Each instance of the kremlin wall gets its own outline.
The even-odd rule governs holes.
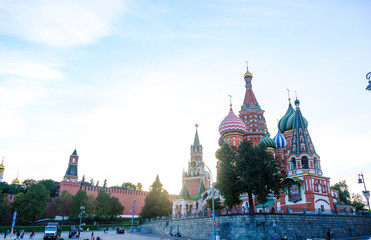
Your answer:
[[[150,192],[146,191],[126,190],[122,189],[111,188],[95,186],[85,186],[81,184],[78,180],[78,165],[79,157],[75,148],[75,150],[69,158],[69,162],[67,170],[62,182],[60,184],[60,193],[66,191],[74,195],[80,190],[84,191],[89,195],[97,196],[100,189],[104,189],[107,193],[114,197],[118,198],[121,204],[125,207],[124,211],[122,215],[131,215],[132,206],[135,198],[136,201],[135,206],[135,214],[138,215],[140,214],[143,207],[144,207],[145,199]],[[179,195],[169,194],[170,200],[172,201],[178,197]]]

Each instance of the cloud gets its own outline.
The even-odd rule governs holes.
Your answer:
[[[99,39],[110,34],[113,29],[113,22],[124,12],[124,5],[122,1],[114,0],[110,1],[98,0],[84,0],[80,1],[66,0],[62,1],[54,0],[40,0],[20,1],[4,0],[0,6],[0,31],[4,34],[10,34],[31,41],[56,47],[68,47],[82,45],[87,45],[95,42]]]
[[[22,135],[26,127],[26,116],[29,116],[26,107],[32,105],[37,105],[50,94],[50,90],[49,86],[54,83],[64,80],[64,75],[59,69],[62,65],[60,63],[46,59],[39,59],[29,56],[24,53],[13,51],[0,50],[0,54],[3,58],[0,58],[0,115],[2,116],[0,119],[0,130],[1,134],[0,138],[7,138]]]

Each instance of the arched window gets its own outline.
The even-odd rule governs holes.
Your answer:
[[[292,159],[291,157],[292,169],[295,170],[296,170],[296,161],[294,157]]]
[[[313,161],[314,163],[314,169],[317,170],[318,170],[318,161],[316,157],[315,156]]]
[[[303,169],[308,169],[309,167],[308,161],[308,157],[307,156],[303,156],[301,159],[301,164]]]

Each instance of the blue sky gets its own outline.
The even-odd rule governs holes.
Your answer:
[[[309,122],[309,129],[315,148],[321,157],[323,174],[331,178],[333,183],[346,178],[352,192],[360,192],[361,188],[356,185],[357,174],[363,171],[366,181],[371,183],[371,166],[369,152],[371,141],[371,118],[370,93],[365,90],[367,83],[365,75],[371,71],[370,56],[371,50],[369,24],[370,3],[366,1],[177,1],[62,1],[31,0],[24,2],[0,0],[0,155],[5,157],[5,180],[9,182],[19,174],[20,181],[28,178],[61,180],[66,170],[69,156],[76,147],[80,156],[79,175],[102,183],[106,178],[109,186],[127,182],[141,182],[146,190],[158,174],[166,189],[176,194],[181,190],[181,172],[187,165],[195,131],[194,124],[199,123],[199,136],[204,148],[204,160],[211,169],[215,169],[219,125],[228,112],[229,94],[233,95],[233,107],[236,113],[240,109],[245,91],[243,79],[245,61],[249,61],[249,70],[254,74],[253,89],[265,115],[272,138],[277,133],[277,122],[285,113],[288,105],[286,88],[291,89],[291,98],[295,97],[294,90],[300,100],[302,113]]]

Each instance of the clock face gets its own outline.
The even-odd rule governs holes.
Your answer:
[[[196,161],[192,161],[190,164],[191,169],[195,169],[197,164]]]

